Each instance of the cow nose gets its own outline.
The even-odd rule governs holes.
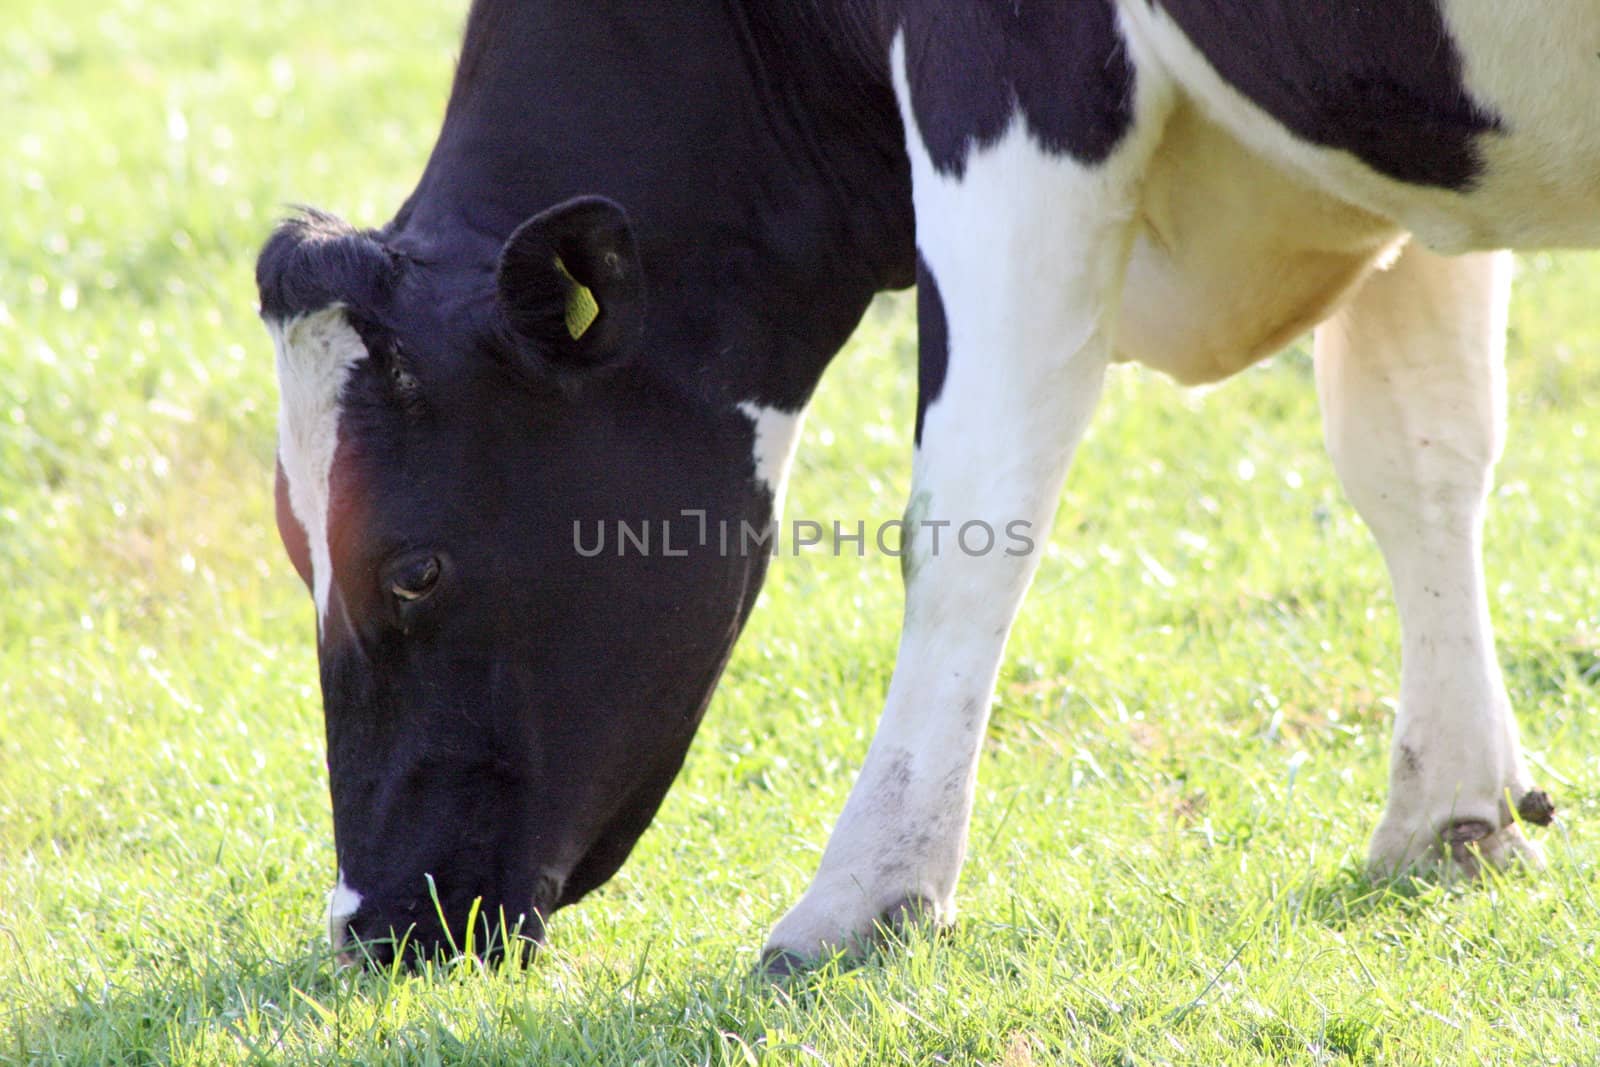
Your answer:
[[[502,902],[475,897],[468,903],[454,902],[441,917],[437,904],[394,902],[381,895],[363,894],[348,883],[341,869],[339,882],[329,894],[327,916],[329,942],[339,967],[363,965],[385,968],[402,956],[408,968],[429,959],[441,960],[468,953],[485,962],[500,962],[511,952],[524,962],[531,960],[545,934],[541,911],[519,908],[515,914]]]
[[[336,887],[329,894],[327,908],[327,927],[330,944],[340,965],[349,965],[357,961],[354,954],[344,947],[349,939],[349,922],[359,909],[362,899],[361,894],[348,885],[341,867]]]

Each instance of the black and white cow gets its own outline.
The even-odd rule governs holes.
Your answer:
[[[329,909],[333,941],[403,934],[421,951],[461,932],[474,900],[538,938],[544,917],[605,881],[624,860],[673,778],[764,576],[765,555],[692,544],[685,555],[575,553],[573,522],[675,520],[764,524],[773,517],[807,397],[875,292],[917,284],[920,357],[912,511],[925,520],[1046,523],[1111,361],[1139,360],[1188,383],[1226,378],[1312,328],[1328,444],[1343,484],[1385,553],[1403,626],[1403,668],[1387,807],[1370,846],[1375,869],[1541,859],[1520,824],[1548,822],[1553,807],[1530,779],[1494,650],[1480,552],[1486,495],[1504,434],[1504,340],[1511,248],[1600,245],[1600,6],[1592,0],[1395,0],[1366,4],[1292,0],[654,0],[477,0],[441,134],[418,188],[386,227],[362,231],[315,212],[283,224],[261,252],[257,282],[282,381],[277,507],[282,538],[315,600],[340,882]],[[950,920],[992,687],[1036,554],[932,552],[925,524],[910,541],[899,657],[876,736],[809,890],[771,932],[768,957],[779,970],[855,940],[907,908]]]

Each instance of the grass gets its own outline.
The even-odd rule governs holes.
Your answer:
[[[900,601],[895,559],[782,558],[676,788],[628,866],[606,889],[554,919],[550,948],[526,969],[457,963],[415,978],[333,972],[319,916],[333,870],[310,605],[275,541],[270,496],[276,391],[249,275],[255,249],[286,202],[306,200],[373,224],[397,206],[420,170],[441,114],[462,5],[451,0],[254,5],[66,0],[18,8],[0,26],[0,701],[0,1063],[257,1063],[1583,1063],[1600,1061],[1597,905],[1600,613],[1591,518],[1600,507],[1600,265],[1569,255],[1523,259],[1511,351],[1513,430],[1487,539],[1502,657],[1534,765],[1561,805],[1548,873],[1462,885],[1369,883],[1360,860],[1381,806],[1399,636],[1380,561],[1323,458],[1308,360],[1291,353],[1213,392],[1183,392],[1151,374],[1120,369],[1080,457],[998,689],[956,931],[779,989],[745,979],[767,927],[803,889],[865,749],[891,668]],[[791,516],[892,519],[905,500],[913,384],[910,303],[883,300],[822,385],[789,496]]]

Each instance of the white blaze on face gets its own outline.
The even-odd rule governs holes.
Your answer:
[[[330,943],[336,949],[342,948],[345,940],[345,924],[359,909],[362,899],[362,895],[346,884],[342,869],[340,867],[337,886],[329,893],[327,912],[327,920]]]
[[[335,305],[316,312],[266,324],[275,344],[280,396],[278,457],[285,476],[291,510],[305,532],[309,545],[313,593],[320,635],[329,603],[332,571],[328,534],[330,474],[338,441],[341,392],[353,366],[368,355],[365,344],[349,324],[341,306]]]
[[[754,425],[753,461],[757,480],[761,482],[772,498],[772,512],[774,520],[781,515],[788,472],[799,440],[804,411],[792,412],[747,401],[738,405],[739,409]]]

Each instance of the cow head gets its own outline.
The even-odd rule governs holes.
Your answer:
[[[714,534],[721,525],[765,527],[772,502],[752,469],[753,424],[733,405],[700,398],[645,360],[645,278],[626,215],[613,202],[583,197],[531,218],[483,262],[439,261],[315,212],[283,224],[266,245],[256,268],[263,316],[275,341],[281,392],[276,506],[281,540],[314,598],[339,880],[329,911],[335,946],[354,935],[381,961],[403,943],[419,954],[464,940],[473,913],[537,941],[545,916],[606,880],[623,861],[672,781],[761,577],[765,551],[729,551]],[[650,543],[616,537],[619,520]]]

